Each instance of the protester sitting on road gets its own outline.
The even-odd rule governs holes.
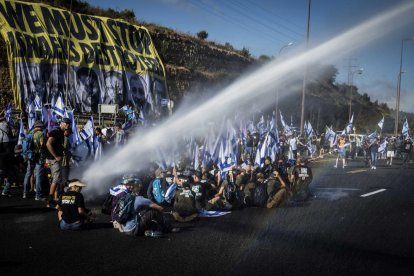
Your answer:
[[[95,218],[94,214],[89,212],[85,207],[84,197],[81,192],[82,188],[88,186],[80,181],[75,179],[70,181],[69,185],[69,189],[61,195],[59,199],[56,207],[58,211],[58,215],[59,225],[60,229],[65,230],[80,230],[85,228],[88,224],[93,222]]]
[[[165,177],[165,172],[160,168],[158,168],[155,172],[155,179],[152,180],[149,184],[147,190],[147,198],[154,202],[158,204],[166,204],[165,197],[165,195],[169,185],[168,184]]]
[[[278,171],[278,170],[275,169],[272,175],[268,178],[267,185],[267,189],[268,199],[266,207],[269,208],[277,207],[281,205],[285,199],[286,197],[286,185],[283,179],[280,175]]]
[[[291,195],[294,200],[304,200],[308,198],[310,194],[309,190],[309,186],[312,181],[313,177],[311,168],[306,165],[306,160],[302,157],[299,156],[296,161],[296,165],[292,167],[289,174],[290,190]]]
[[[137,178],[124,179],[124,183],[128,188],[126,191],[118,195],[118,202],[122,202],[122,197],[132,196],[133,200],[132,203],[133,205],[128,215],[126,222],[120,222],[119,229],[122,232],[128,235],[134,236],[143,235],[154,237],[154,236],[159,237],[162,233],[169,232],[177,232],[179,228],[172,228],[167,222],[162,213],[163,209],[161,206],[144,197],[143,198],[144,191],[142,182]],[[117,212],[118,204],[115,207],[114,212]]]
[[[174,177],[178,187],[174,198],[172,214],[175,220],[181,222],[186,222],[191,221],[198,216],[197,210],[195,202],[195,193],[192,191],[187,179],[183,178],[180,179],[176,173]]]

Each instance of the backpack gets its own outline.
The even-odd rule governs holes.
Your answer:
[[[262,207],[266,205],[268,197],[267,192],[267,187],[266,183],[258,183],[255,189],[254,188],[253,199],[253,205],[255,206]]]
[[[109,193],[108,193],[105,198],[103,202],[101,212],[104,214],[111,215],[112,205],[112,203],[114,196]]]
[[[26,133],[24,140],[23,138],[22,147],[22,156],[25,161],[30,160],[34,159],[33,158],[35,147],[33,135],[32,133],[28,133],[27,135]]]
[[[239,187],[233,182],[229,182],[224,191],[224,196],[227,202],[231,205],[231,209],[234,210],[241,209],[244,205],[244,195],[242,191],[240,191]]]
[[[130,219],[132,211],[134,207],[135,195],[131,193],[123,193],[119,198],[115,206],[113,216],[114,214],[114,219],[119,223],[124,224]]]
[[[224,192],[224,196],[227,201],[231,204],[236,201],[239,195],[238,193],[238,189],[237,185],[236,185],[232,182],[228,182],[228,183],[225,188]]]
[[[34,156],[35,160],[45,160],[46,156],[45,157],[46,147],[46,136],[41,130],[35,132],[31,135],[33,135],[34,151]]]
[[[165,193],[163,189],[161,184],[161,180],[159,179],[155,179],[152,184],[153,186],[153,188],[152,193],[156,202],[156,203],[161,204],[165,201]]]

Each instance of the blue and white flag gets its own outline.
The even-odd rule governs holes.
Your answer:
[[[384,116],[378,123],[379,128],[382,130],[383,128],[384,120]]]
[[[199,212],[199,217],[217,217],[229,214],[232,212],[230,211],[209,211],[202,209],[203,210],[198,210]]]
[[[55,105],[52,108],[55,114],[63,118],[65,115],[65,106],[63,100],[61,96],[59,96],[56,101]]]
[[[23,140],[25,136],[23,123],[22,116],[20,116],[20,126],[18,140],[18,145],[22,145],[23,144]]]
[[[379,145],[378,152],[380,153],[385,152],[385,151],[388,143],[385,139],[384,142]]]
[[[403,136],[407,136],[409,133],[409,127],[407,118],[406,117],[404,124],[403,122],[402,134]]]
[[[41,111],[42,109],[42,103],[40,98],[39,95],[36,95],[35,100],[34,98],[35,110],[37,111]]]
[[[77,127],[76,119],[74,117],[72,120],[72,126],[71,124],[72,130],[72,145],[76,146],[81,143],[81,141]]]
[[[41,119],[42,121],[45,125],[48,124],[48,120],[49,116],[47,108],[43,106],[42,108],[41,115]]]
[[[368,135],[367,137],[370,141],[371,140],[377,137],[377,131],[374,131],[374,132]]]
[[[257,127],[260,137],[262,138],[267,130],[266,128],[266,124],[264,118],[264,116],[262,115],[259,122],[257,123]]]
[[[304,126],[305,128],[305,132],[308,139],[313,135],[314,135],[314,131],[311,125],[310,121],[309,120],[306,124],[306,121]]]
[[[92,115],[91,118],[87,121],[82,130],[81,130],[79,134],[82,139],[82,140],[86,140],[92,138],[94,134],[94,125]]]
[[[6,121],[9,123],[11,123],[12,117],[12,105],[13,104],[9,103],[6,110],[5,115]]]
[[[331,147],[336,145],[337,143],[337,136],[335,132],[330,128],[327,125],[326,129],[326,133],[325,135],[327,140],[330,141],[330,145]]]
[[[348,134],[352,132],[353,123],[354,115],[353,113],[351,117],[351,118],[348,123],[345,129],[345,133]]]
[[[177,183],[174,181],[168,188],[166,192],[165,193],[165,198],[166,202],[170,204],[174,198],[175,192],[177,189]]]
[[[30,101],[28,107],[28,129],[31,130],[36,120],[35,106],[33,101]]]
[[[283,118],[283,116],[281,112],[281,110],[279,110],[280,112],[280,118],[284,133],[287,135],[291,135],[292,133],[291,129],[290,128],[285,122]]]

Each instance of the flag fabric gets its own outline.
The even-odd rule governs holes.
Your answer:
[[[101,136],[100,139],[97,139],[96,144],[95,152],[94,156],[94,160],[97,161],[101,159],[103,154],[102,140]]]
[[[72,130],[72,145],[76,146],[81,143],[81,140],[77,127],[76,119],[74,117],[72,120],[72,126],[71,124]]]
[[[20,116],[20,126],[18,140],[18,145],[22,145],[23,144],[23,140],[25,136],[23,124],[22,116]]]
[[[377,137],[377,131],[374,131],[374,132],[368,135],[367,137],[370,141],[371,140]]]
[[[175,192],[177,189],[177,183],[174,181],[168,188],[166,192],[165,193],[165,198],[166,202],[170,204],[174,198]]]
[[[37,111],[41,111],[42,109],[42,103],[40,98],[39,95],[36,95],[35,100],[34,98],[35,110]]]
[[[386,150],[386,148],[388,143],[385,139],[384,142],[379,145],[378,152],[381,153],[385,152]]]
[[[284,133],[287,135],[291,135],[292,133],[291,129],[290,128],[285,122],[283,118],[283,116],[281,110],[279,110],[280,114],[280,118]]]
[[[384,116],[378,123],[379,128],[382,130],[383,128],[384,120]]]
[[[31,130],[36,120],[35,106],[33,101],[30,101],[28,107],[28,129]]]
[[[353,123],[354,115],[353,113],[351,117],[351,118],[348,123],[345,129],[345,133],[348,134],[352,132]]]
[[[5,115],[6,121],[9,123],[11,123],[12,117],[12,105],[13,104],[9,103],[6,110]]]
[[[311,125],[310,121],[307,121],[307,124],[306,121],[304,126],[305,128],[305,132],[307,136],[308,140],[313,134],[314,136],[314,131],[312,126]]]
[[[82,140],[86,140],[92,138],[94,134],[94,127],[92,115],[91,117],[86,123],[83,128],[80,132],[79,134],[82,139]]]
[[[48,124],[48,118],[49,116],[47,108],[43,106],[41,112],[41,119],[42,121],[45,125]]]
[[[330,145],[331,147],[337,144],[337,136],[335,132],[330,128],[327,125],[326,130],[326,138],[329,142],[330,140]]]
[[[65,106],[63,100],[61,96],[59,96],[56,101],[55,105],[52,108],[55,114],[63,118],[65,115]]]
[[[198,210],[199,212],[199,217],[217,217],[229,214],[232,212],[230,211],[209,211],[202,209],[203,210]]]
[[[52,109],[48,109],[47,123],[48,127],[48,132],[50,132],[58,125],[57,120],[55,116],[55,114],[54,114]]]
[[[402,134],[403,136],[407,136],[409,133],[409,127],[407,118],[406,118],[404,123],[403,124]]]

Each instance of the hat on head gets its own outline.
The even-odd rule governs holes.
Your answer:
[[[259,172],[256,176],[257,180],[262,179],[263,181],[264,177],[264,174],[260,173]]]
[[[63,118],[61,122],[63,122],[67,124],[71,124],[73,122],[68,118]]]
[[[80,187],[85,187],[88,185],[79,181],[75,181],[70,183],[69,183],[68,187],[70,188],[75,186]]]
[[[39,120],[35,122],[34,127],[35,128],[42,128],[43,130],[44,126],[44,123],[40,120]]]

